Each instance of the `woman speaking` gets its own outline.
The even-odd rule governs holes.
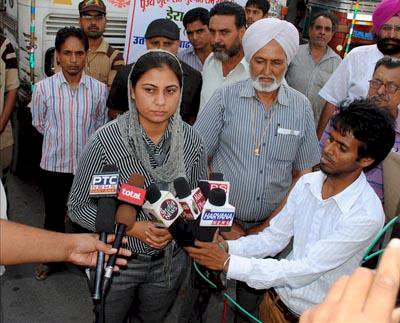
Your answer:
[[[131,72],[129,80],[129,111],[103,127],[94,134],[81,156],[69,199],[69,215],[73,221],[93,231],[95,230],[96,210],[96,200],[89,196],[89,188],[93,174],[101,172],[104,165],[113,164],[119,168],[121,182],[127,182],[132,173],[142,174],[145,178],[145,187],[155,182],[160,189],[173,191],[173,180],[179,177],[185,177],[194,189],[198,180],[207,178],[207,162],[205,149],[199,135],[188,125],[181,120],[179,113],[182,84],[182,72],[180,64],[176,57],[168,52],[156,50],[147,52],[138,59]],[[120,274],[114,277],[106,299],[105,318],[107,322],[122,322],[132,304],[137,305],[135,312],[141,322],[163,322],[176,296],[189,262],[184,251],[175,244],[168,230],[157,227],[141,210],[133,227],[128,233],[128,248],[135,254],[129,259],[127,269],[121,269]]]

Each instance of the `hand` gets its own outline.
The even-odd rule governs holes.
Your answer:
[[[191,257],[198,263],[210,269],[215,270],[222,271],[224,263],[229,256],[230,255],[219,247],[218,242],[202,242],[196,239],[195,243],[195,247],[186,247],[185,249],[188,253],[190,257]]]
[[[106,244],[99,240],[98,235],[92,234],[70,234],[66,236],[66,239],[70,239],[70,246],[66,252],[66,261],[73,263],[77,265],[93,267],[96,266],[97,258],[97,252],[101,251],[108,255],[114,254],[118,251],[109,244]],[[122,258],[117,258],[116,262],[115,271],[118,271],[119,269],[118,265],[122,266],[127,264],[127,260]],[[124,256],[131,256],[131,251],[120,247],[119,255]],[[107,243],[112,243],[116,237],[113,235],[109,235],[107,239]],[[125,244],[127,242],[125,238],[124,240]],[[108,258],[106,256],[106,261]]]
[[[300,319],[300,323],[343,323],[347,322],[358,323],[371,323],[376,322],[385,323],[400,322],[400,308],[394,309],[396,300],[400,285],[400,239],[393,239],[386,249],[378,267],[377,272],[364,268],[359,268],[355,270],[351,276],[345,276],[338,280],[332,287],[322,303],[304,312]]]
[[[240,238],[246,235],[245,231],[244,230],[241,226],[236,223],[234,223],[230,231],[226,232],[221,232],[222,237],[226,240],[235,240]]]
[[[168,229],[164,228],[157,228],[152,222],[152,226],[149,226],[145,232],[146,236],[146,243],[148,244],[153,248],[158,249],[162,249],[166,247],[167,245],[173,238]]]

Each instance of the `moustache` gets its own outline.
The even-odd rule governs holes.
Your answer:
[[[220,49],[225,49],[226,47],[225,45],[219,44],[211,44],[211,46],[213,50]]]
[[[400,44],[400,39],[394,38],[382,38],[381,41],[383,44],[393,43]]]

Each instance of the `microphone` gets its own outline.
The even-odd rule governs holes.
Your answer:
[[[210,190],[217,188],[223,189],[226,193],[227,199],[229,202],[229,198],[230,184],[229,182],[223,180],[223,174],[221,173],[216,172],[210,174],[210,179],[208,180],[200,180],[198,184],[199,187],[205,198],[208,198],[208,193],[209,195]]]
[[[225,229],[228,228],[228,229],[232,227],[233,221],[235,214],[235,207],[227,203],[227,194],[223,189],[219,188],[215,188],[209,191],[208,199],[203,209],[200,220],[199,236],[198,239],[202,241],[208,242],[212,241],[215,232],[217,228]]]
[[[174,180],[174,186],[178,200],[183,210],[182,215],[168,228],[171,234],[180,246],[184,247],[189,246],[194,246],[194,243],[198,228],[198,221],[196,221],[200,215],[206,201],[200,189],[198,188],[191,191],[190,187],[187,181],[183,176]]]
[[[118,207],[116,214],[117,230],[115,239],[112,247],[115,248],[119,251],[125,231],[131,229],[136,220],[137,211],[136,207],[131,205],[141,206],[143,205],[146,192],[147,191],[143,189],[145,180],[142,174],[133,173],[130,177],[127,183],[121,183],[119,192],[117,196],[118,200],[125,202]],[[109,257],[105,271],[103,286],[103,296],[108,288],[110,279],[111,279],[118,252]]]
[[[179,202],[183,210],[182,217],[187,220],[196,220],[201,213],[206,202],[206,200],[200,189],[198,188],[191,190],[188,182],[184,177],[180,177],[174,180],[174,186],[177,196]]]
[[[227,195],[224,189],[220,188],[214,188],[209,191],[208,198],[200,218],[200,225],[198,231],[198,240],[206,242],[211,242],[217,229],[231,228],[235,213],[235,208],[227,202]],[[216,285],[218,290],[222,290],[226,288],[226,278],[220,276],[220,272],[206,270],[206,274],[210,280],[212,280]]]
[[[105,165],[100,174],[93,174],[92,181],[88,196],[98,198],[96,219],[95,222],[95,231],[100,233],[100,240],[105,243],[107,242],[107,234],[113,232],[114,228],[114,217],[116,209],[116,201],[115,197],[117,193],[119,180],[118,167],[114,165]],[[94,288],[92,296],[93,300],[97,301],[101,299],[101,285],[105,256],[104,252],[98,252],[94,283]]]
[[[153,218],[156,222],[159,227],[168,228],[178,219],[180,214],[183,212],[182,208],[177,200],[170,192],[166,191],[160,191],[156,184],[154,183],[147,188],[147,201],[144,203],[142,208],[145,214]]]

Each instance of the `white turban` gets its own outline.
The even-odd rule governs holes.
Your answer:
[[[287,57],[288,65],[297,53],[299,46],[299,34],[294,25],[286,21],[275,18],[264,18],[253,23],[246,31],[242,40],[243,48],[246,60],[249,62],[254,54],[273,40],[277,41],[281,46],[285,52]]]

